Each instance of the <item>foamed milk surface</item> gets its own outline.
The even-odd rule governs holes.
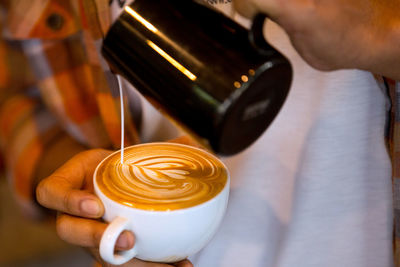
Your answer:
[[[217,159],[198,149],[193,150],[184,146],[172,146],[165,144],[152,145],[126,148],[124,155],[124,164],[121,164],[120,153],[115,153],[104,161],[97,171],[96,178],[99,189],[107,196],[115,201],[128,206],[148,210],[173,210],[185,208],[197,205],[209,200],[221,192],[227,181],[227,173],[223,164]]]

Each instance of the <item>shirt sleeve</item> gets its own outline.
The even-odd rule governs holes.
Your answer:
[[[99,14],[108,10],[92,6],[98,2],[108,3],[100,0],[88,1],[40,0],[34,1],[12,0],[7,11],[3,37],[0,42],[0,144],[6,175],[16,198],[25,213],[34,217],[40,214],[34,199],[35,174],[38,163],[47,147],[61,135],[66,133],[85,146],[95,148],[99,147],[113,149],[120,147],[121,127],[118,84],[101,57],[100,50],[102,31],[106,24],[96,23]],[[125,136],[125,144],[130,145],[140,141],[133,117],[126,107]]]
[[[33,75],[30,70],[29,65],[20,48],[16,43],[10,43],[0,40],[0,123],[0,147],[3,172],[9,182],[11,189],[16,200],[22,208],[23,212],[31,217],[37,217],[39,214],[39,210],[34,200],[34,188],[33,188],[36,166],[47,144],[56,136],[61,132],[61,130],[55,118],[51,113],[47,111],[40,98]]]

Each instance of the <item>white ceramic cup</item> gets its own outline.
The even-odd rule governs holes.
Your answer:
[[[124,205],[112,200],[108,197],[100,190],[95,178],[101,162],[94,173],[94,187],[96,195],[100,198],[105,208],[104,220],[110,223],[103,234],[100,245],[100,255],[102,259],[111,264],[117,265],[125,263],[135,257],[142,260],[157,262],[176,262],[184,259],[194,254],[204,247],[213,236],[220,224],[225,213],[228,200],[230,179],[228,170],[226,183],[223,189],[212,199],[192,207],[167,211],[154,211],[135,208]],[[131,250],[115,252],[115,243],[119,236],[125,229],[133,232],[135,236],[135,245]],[[209,156],[216,157],[208,152]]]

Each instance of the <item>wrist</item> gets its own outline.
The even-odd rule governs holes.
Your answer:
[[[386,19],[384,24],[377,28],[374,40],[375,44],[371,45],[369,51],[370,56],[366,56],[366,69],[376,74],[382,75],[395,80],[400,80],[400,19],[396,16],[388,14],[389,19]]]

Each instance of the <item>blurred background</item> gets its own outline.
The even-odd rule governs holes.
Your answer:
[[[17,204],[14,201],[5,177],[0,176],[0,267],[72,267],[90,267],[94,265],[90,255],[82,249],[68,245],[57,237],[54,227],[46,224],[35,222],[25,219],[19,211]]]

